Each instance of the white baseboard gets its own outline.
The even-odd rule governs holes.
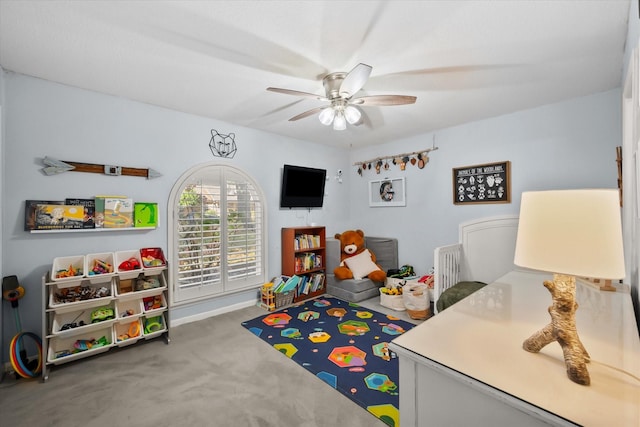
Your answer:
[[[213,310],[206,312],[196,314],[196,315],[184,317],[175,320],[171,320],[170,326],[171,328],[182,325],[202,320],[219,315],[256,305],[257,300],[247,301],[223,307]]]

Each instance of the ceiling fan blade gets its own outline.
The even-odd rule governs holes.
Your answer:
[[[521,82],[524,78],[521,73],[527,67],[522,64],[478,64],[472,65],[445,66],[411,70],[372,76],[367,83],[367,89],[373,91],[408,90],[406,91],[419,90],[437,91],[452,90],[477,89],[490,85],[509,84]]]
[[[350,71],[344,79],[340,87],[339,94],[346,99],[350,98],[362,88],[368,79],[372,70],[371,66],[361,63],[360,63]]]
[[[372,96],[368,96],[352,99],[350,103],[353,104],[363,106],[383,106],[402,105],[411,104],[415,103],[417,99],[415,96],[395,95],[374,95]]]
[[[303,97],[318,99],[316,100],[329,101],[326,97],[319,95],[306,92],[299,91],[287,89],[271,87],[268,87],[267,90],[278,93]]]
[[[304,112],[289,119],[289,121],[296,121],[303,118],[316,114],[328,107],[318,107]]]

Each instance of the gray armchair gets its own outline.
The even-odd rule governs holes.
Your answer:
[[[340,243],[338,240],[329,237],[326,241],[326,288],[328,293],[340,299],[350,302],[359,302],[379,295],[379,288],[385,284],[374,282],[368,278],[341,280],[335,278],[333,271],[340,263],[341,256]],[[393,238],[375,237],[365,236],[365,247],[375,254],[377,264],[380,265],[385,272],[390,269],[398,269],[398,244],[397,239]]]

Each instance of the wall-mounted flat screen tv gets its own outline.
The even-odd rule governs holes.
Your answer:
[[[283,168],[280,201],[280,208],[305,208],[322,207],[323,203],[326,175],[326,170],[285,164]]]

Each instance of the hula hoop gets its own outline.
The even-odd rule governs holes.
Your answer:
[[[15,371],[24,378],[34,377],[42,370],[42,343],[40,337],[34,333],[28,332],[21,332],[14,336],[10,344],[10,361]],[[22,338],[27,336],[33,339],[38,348],[38,365],[34,371],[30,371],[27,366],[23,363],[20,353],[22,349]]]

